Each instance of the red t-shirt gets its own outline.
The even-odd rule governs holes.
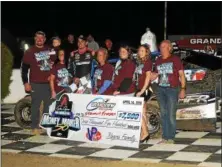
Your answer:
[[[159,86],[166,87],[176,87],[180,86],[179,73],[180,70],[184,70],[183,65],[179,57],[173,55],[166,59],[162,59],[162,57],[159,57],[156,61],[156,71],[159,75],[158,82],[159,82]]]
[[[51,72],[51,74],[55,76],[54,88],[55,88],[56,93],[58,93],[64,89],[64,87],[70,86],[69,85],[69,74],[65,64],[63,64],[57,63],[59,64],[55,64],[52,69]]]
[[[134,75],[135,75],[136,84],[138,89],[141,90],[143,87],[145,82],[146,76],[146,72],[152,71],[152,61],[149,59],[143,63],[138,64],[135,71]]]
[[[110,81],[112,80],[112,76],[113,74],[114,68],[111,64],[107,63],[102,66],[98,66],[98,67],[95,72],[94,75],[94,91],[97,91],[95,92],[99,91],[99,90],[103,85],[105,80],[109,80]],[[107,92],[102,93],[104,94]]]
[[[29,79],[31,83],[48,83],[48,78],[50,74],[51,66],[50,64],[56,60],[56,58],[55,54],[52,54],[51,56],[51,52],[47,46],[42,47],[44,48],[39,48],[35,46],[34,46],[25,52],[23,59],[23,63],[29,65],[30,65],[30,74]]]
[[[120,87],[121,87],[121,83],[126,79],[131,79],[132,81],[132,82],[129,87],[127,91],[125,92],[121,92],[120,90],[120,94],[130,94],[134,92],[135,90],[135,85],[133,81],[133,79],[135,68],[135,63],[131,60],[127,59],[129,60],[122,60],[121,64],[117,67],[115,68],[113,78],[113,83],[111,87],[107,90],[107,94],[113,94],[114,91],[119,91]]]

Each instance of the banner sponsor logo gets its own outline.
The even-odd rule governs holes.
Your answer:
[[[187,97],[183,99],[179,99],[179,105],[182,104],[205,104],[207,103],[210,96],[208,95],[187,95]]]
[[[113,109],[116,105],[116,103],[109,103],[109,99],[105,99],[101,97],[98,97],[89,102],[87,106],[86,105],[87,113],[86,111],[85,116],[94,117],[100,116],[105,117],[109,117],[116,116],[116,112],[112,111]]]
[[[111,116],[115,116],[116,114],[116,113],[110,110],[106,110],[108,111],[102,111],[94,112],[90,112],[90,111],[85,113],[85,116],[102,116],[104,117],[109,116],[107,117]]]
[[[66,138],[68,137],[68,131],[70,130],[75,131],[79,131],[80,129],[80,121],[79,117],[75,117],[71,119],[67,118],[57,117],[50,116],[49,114],[44,114],[42,118],[41,124],[40,122],[41,127],[46,128],[51,128],[51,136],[55,137],[59,137]]]
[[[190,44],[221,44],[221,38],[196,38],[194,39],[190,39]]]
[[[44,114],[41,121],[40,126],[47,129],[48,128],[52,129],[51,130],[51,134],[50,135],[54,137],[68,138],[68,134],[69,130],[75,131],[79,131],[80,129],[80,118],[76,116],[73,115],[72,108],[72,103],[73,102],[69,101],[69,97],[65,94],[63,95],[62,95],[59,101],[56,101],[55,110],[53,111],[51,115],[47,114]]]
[[[97,141],[101,139],[102,137],[101,133],[100,133],[96,127],[92,127],[91,129],[89,128],[87,128],[87,131],[86,136],[88,140],[93,141]]]
[[[101,110],[112,110],[115,106],[117,104],[113,103],[108,103],[109,99],[105,99],[101,97],[98,97],[96,98],[89,102],[89,103],[86,107],[87,110],[89,111],[93,111],[98,109]]]
[[[137,142],[136,139],[135,135],[124,134],[122,135],[116,134],[112,132],[109,132],[107,137],[105,138],[111,140],[111,141],[115,140],[124,141],[128,141],[132,143]]]

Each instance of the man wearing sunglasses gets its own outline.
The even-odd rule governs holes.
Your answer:
[[[39,124],[40,112],[39,110],[41,102],[43,101],[44,107],[43,112],[48,114],[49,110],[50,96],[50,90],[48,78],[50,74],[50,71],[54,62],[57,56],[53,53],[49,51],[51,50],[46,46],[45,45],[46,37],[44,32],[40,31],[39,31],[35,33],[34,41],[35,39],[35,45],[26,51],[23,57],[21,68],[21,71],[22,79],[25,89],[26,92],[30,92],[31,94],[32,99],[31,106],[31,127],[33,131],[33,134],[38,135],[40,132]],[[28,72],[30,69],[29,78],[28,80]]]

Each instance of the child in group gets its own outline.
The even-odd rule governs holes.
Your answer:
[[[50,76],[50,84],[51,94],[51,98],[56,98],[56,94],[63,90],[63,89],[68,87],[70,83],[70,75],[66,67],[65,60],[65,54],[64,50],[59,50],[58,52],[58,56],[56,61],[52,68]]]

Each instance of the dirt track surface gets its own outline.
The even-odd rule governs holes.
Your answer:
[[[195,167],[192,165],[170,164],[166,164],[162,163],[158,164],[146,163],[133,162],[119,161],[104,161],[100,160],[84,159],[62,158],[48,157],[39,155],[27,154],[22,154],[6,153],[2,153],[2,167],[53,167]]]

